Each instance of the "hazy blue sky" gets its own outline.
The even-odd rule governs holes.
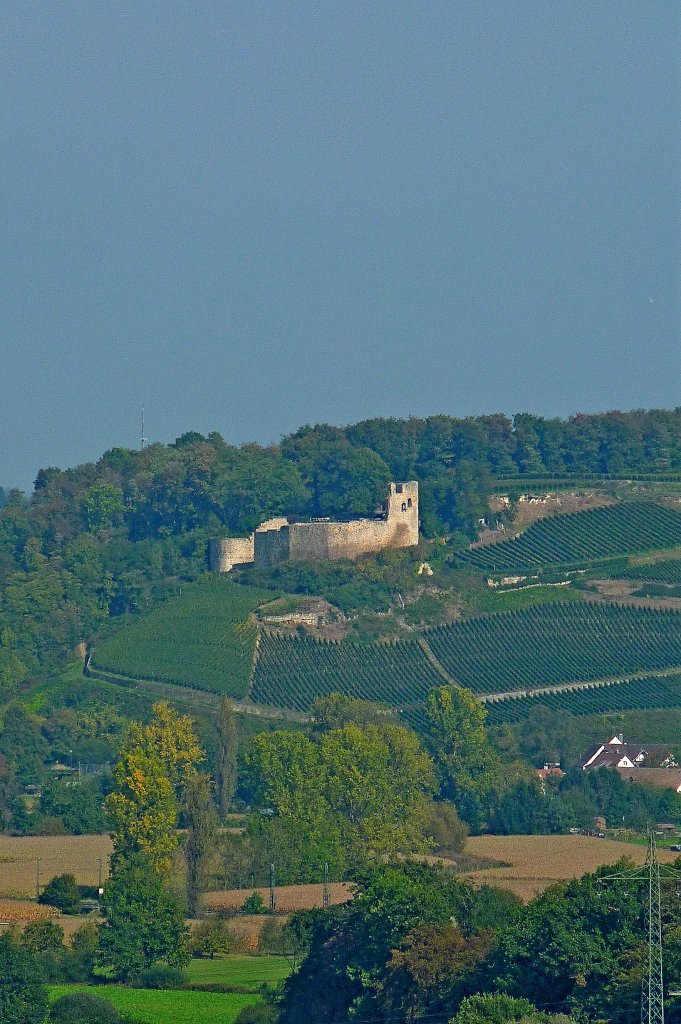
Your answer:
[[[679,213],[681,4],[676,0],[448,0],[336,2],[104,2],[3,0],[0,42],[0,222],[2,228],[0,426],[0,483],[28,486],[40,465],[74,465],[113,446],[138,444],[140,406],[145,403],[149,438],[168,441],[187,429],[218,430],[230,441],[272,440],[308,421],[348,422],[375,415],[536,411],[544,414],[681,404]]]

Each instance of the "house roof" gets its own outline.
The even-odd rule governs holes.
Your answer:
[[[590,770],[596,768],[610,768],[643,766],[647,769],[674,767],[676,762],[669,746],[665,744],[645,744],[620,742],[617,737],[613,742],[593,745],[586,753],[580,763],[583,770]]]

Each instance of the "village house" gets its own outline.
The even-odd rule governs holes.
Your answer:
[[[536,769],[536,774],[541,781],[544,782],[550,778],[560,778],[564,777],[565,773],[561,768],[559,763],[545,763],[542,769]]]
[[[625,781],[643,783],[661,788],[672,789],[681,794],[681,769],[672,750],[668,744],[645,744],[624,742],[624,737],[620,734],[614,736],[610,741],[590,748],[580,762],[583,771],[606,768],[614,769]]]

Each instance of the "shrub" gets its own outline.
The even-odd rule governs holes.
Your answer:
[[[73,874],[63,874],[54,877],[49,881],[40,895],[38,902],[55,907],[66,914],[77,914],[80,910],[80,892]]]
[[[60,980],[71,982],[86,982],[91,979],[95,965],[98,943],[98,927],[90,922],[80,927],[72,936],[70,948],[65,949],[61,958],[60,969],[61,976]]]
[[[232,950],[235,944],[234,937],[224,920],[218,918],[200,922],[192,931],[190,942],[190,949],[193,956],[203,958],[213,958],[217,955],[226,953]]]
[[[33,921],[26,925],[21,938],[22,946],[34,953],[39,953],[61,950],[63,946],[64,932],[60,926],[48,920]]]
[[[235,1024],[276,1024],[278,1017],[278,1013],[275,1007],[261,1004],[244,1007],[235,1019]]]
[[[256,915],[268,913],[265,905],[264,900],[261,894],[257,892],[253,892],[250,896],[245,899],[241,909],[244,914]]]
[[[283,922],[273,917],[269,917],[264,923],[259,935],[258,942],[258,952],[272,954],[281,954],[285,952],[284,926]]]
[[[46,815],[36,818],[32,830],[34,834],[42,836],[59,836],[68,834],[68,831],[61,817],[53,815]]]
[[[50,1011],[49,1020],[53,1024],[133,1024],[132,1020],[126,1016],[122,1016],[109,1000],[86,992],[77,992],[65,995],[56,1000]]]
[[[187,979],[186,975],[179,969],[165,964],[155,964],[141,973],[140,978],[141,987],[148,989],[179,989],[186,983]]]
[[[454,804],[448,801],[429,801],[424,808],[424,832],[433,839],[434,849],[455,853],[462,852],[468,832],[468,828],[460,818]]]

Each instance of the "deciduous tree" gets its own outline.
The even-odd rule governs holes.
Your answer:
[[[468,689],[450,686],[444,686],[431,691],[427,699],[428,745],[439,771],[443,793],[453,800],[462,816],[474,827],[479,827],[484,817],[490,795],[501,779],[500,762],[491,745],[485,727],[486,711],[482,702]]]
[[[113,824],[114,859],[129,859],[139,852],[158,870],[169,871],[171,855],[178,845],[177,824],[179,801],[203,757],[189,718],[179,715],[164,702],[154,705],[154,717],[148,725],[132,723],[114,770],[116,789],[107,797],[106,805]]]
[[[227,698],[223,698],[221,702],[216,725],[217,737],[215,784],[218,810],[223,817],[227,814],[236,790],[237,774],[238,735],[235,715],[231,701]]]
[[[184,909],[175,895],[168,890],[164,878],[144,856],[138,854],[118,864],[105,888],[103,901],[106,918],[100,930],[100,952],[102,965],[111,969],[115,976],[124,979],[137,975],[158,961],[163,961],[179,967],[188,960],[188,931],[185,925]]]
[[[187,904],[189,915],[195,918],[201,898],[205,890],[210,859],[215,850],[218,834],[218,826],[217,817],[211,795],[209,777],[202,773],[195,773],[185,789],[184,810],[187,829],[185,844],[185,855],[187,875]]]
[[[0,1021],[4,1024],[43,1024],[47,1011],[48,1004],[46,992],[40,981],[40,973],[35,959],[30,951],[15,944],[9,935],[0,935]]]

